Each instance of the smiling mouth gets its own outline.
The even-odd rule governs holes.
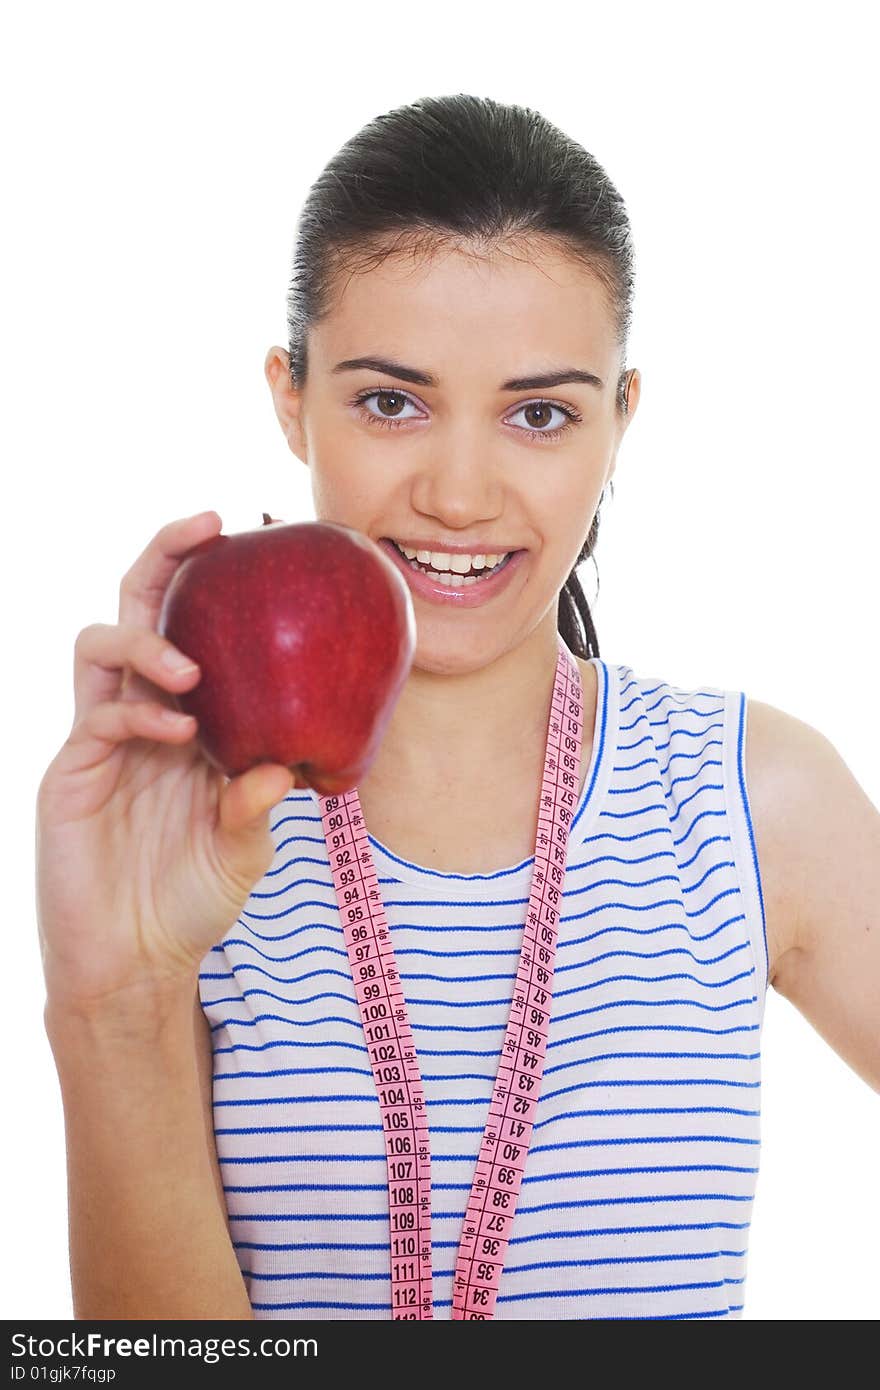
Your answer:
[[[510,550],[496,564],[476,566],[471,562],[470,569],[465,571],[455,570],[434,570],[430,564],[424,564],[404,553],[397,542],[388,537],[389,541],[404,563],[409,565],[410,569],[417,570],[426,577],[450,588],[469,588],[475,584],[480,584],[505,568],[511,557],[517,554],[516,550]]]
[[[465,557],[469,562],[467,570],[453,569],[449,566],[460,561],[459,557],[438,552],[437,556],[442,555],[442,562],[448,565],[444,568],[435,568],[435,555],[428,561],[421,561],[417,556],[428,552],[408,553],[389,536],[388,541],[393,546],[404,563],[435,581],[448,587],[468,587],[478,584],[499,573],[507,564],[516,551],[510,551],[503,555],[474,555]]]

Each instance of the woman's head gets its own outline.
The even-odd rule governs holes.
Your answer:
[[[429,97],[378,117],[344,145],[314,182],[299,219],[289,297],[289,354],[272,348],[265,366],[280,421],[293,451],[310,466],[317,518],[351,524],[376,540],[437,541],[450,547],[525,551],[507,584],[495,597],[467,608],[415,598],[419,637],[416,664],[435,671],[461,671],[514,647],[540,623],[552,622],[579,656],[598,655],[595,631],[575,570],[596,546],[601,498],[615,468],[617,448],[638,401],[639,379],[623,369],[632,311],[633,255],[628,219],[620,196],[592,156],[534,111],[468,95]],[[534,383],[569,367],[599,380],[571,380]],[[365,357],[388,366],[342,366]]]

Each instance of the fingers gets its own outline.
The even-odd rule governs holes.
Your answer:
[[[215,842],[219,858],[237,893],[247,896],[257,881],[269,870],[274,854],[274,846],[270,830],[269,811],[282,800],[290,790],[291,773],[283,764],[260,764],[229,780],[220,788]]]
[[[170,522],[156,534],[122,579],[120,586],[119,609],[119,624],[155,629],[166,589],[181,560],[187,552],[219,532],[222,527],[222,520],[214,510],[194,516]]]
[[[290,770],[280,764],[264,763],[254,767],[227,782],[223,787],[220,796],[219,815],[221,830],[231,837],[251,829],[262,830],[264,818],[269,810],[287,795],[291,788],[293,778]]]
[[[163,690],[176,693],[192,689],[200,677],[200,669],[188,656],[154,630],[94,623],[80,632],[75,643],[74,666],[75,724],[99,704],[119,697],[127,667]]]
[[[76,725],[55,761],[64,773],[79,772],[102,763],[119,744],[133,738],[143,738],[159,742],[178,744],[188,741],[196,733],[197,721],[191,716],[187,716],[156,703],[109,701],[95,705]]]

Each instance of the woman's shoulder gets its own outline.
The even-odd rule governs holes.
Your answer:
[[[761,874],[771,983],[781,958],[797,944],[801,908],[810,891],[811,876],[819,872],[826,837],[820,828],[833,786],[845,765],[828,738],[810,724],[779,708],[757,699],[746,701],[747,716],[744,745],[744,767],[748,798]]]
[[[746,757],[756,839],[762,866],[771,982],[869,1084],[880,1090],[880,1041],[877,1027],[880,981],[880,813],[830,739],[808,723],[764,702],[751,701]]]

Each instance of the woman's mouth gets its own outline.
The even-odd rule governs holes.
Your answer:
[[[406,576],[411,590],[415,595],[436,603],[451,603],[459,607],[477,606],[493,598],[505,588],[519,568],[526,551],[521,549],[505,553],[466,555],[423,551],[403,550],[400,545],[389,538],[381,538],[379,543]]]

